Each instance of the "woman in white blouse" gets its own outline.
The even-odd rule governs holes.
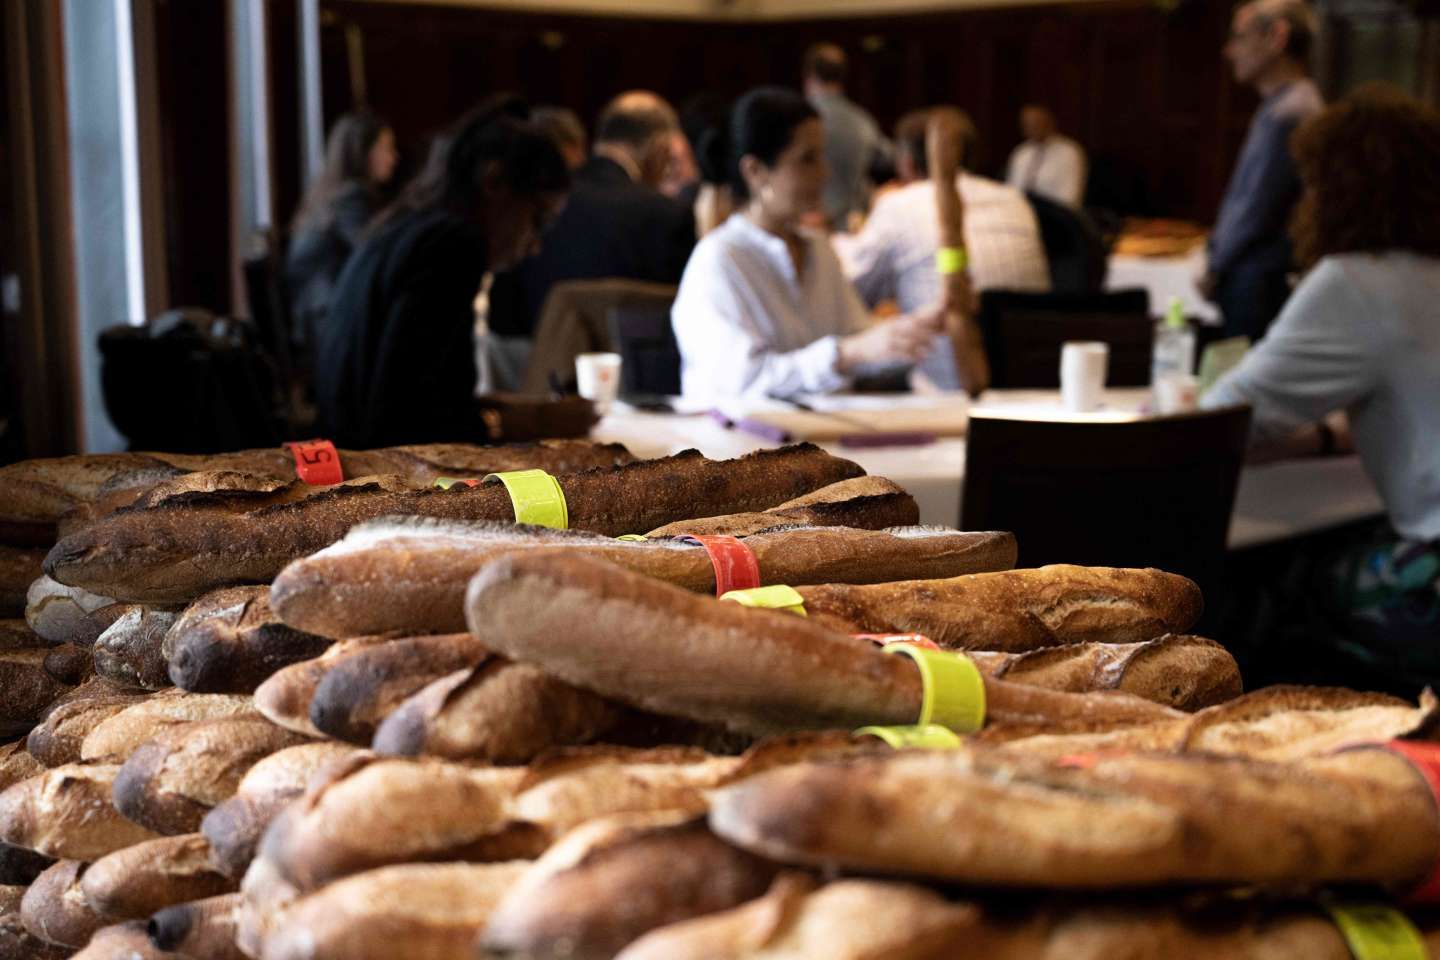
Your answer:
[[[861,368],[915,362],[927,353],[934,336],[944,329],[940,313],[898,318],[872,325],[863,305],[845,276],[825,234],[801,226],[806,215],[819,208],[826,176],[821,122],[815,110],[797,93],[775,87],[752,90],[736,104],[731,122],[732,186],[740,210],[699,242],[686,268],[672,312],[672,321],[682,357],[682,390],[685,397],[713,400],[743,396],[791,396],[844,389]]]

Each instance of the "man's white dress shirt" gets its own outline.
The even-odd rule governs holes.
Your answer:
[[[1062,204],[1078,209],[1082,203],[1087,177],[1087,164],[1085,152],[1077,143],[1063,136],[1055,135],[1040,143],[1025,141],[1011,154],[1006,180],[1010,185],[1022,191],[1033,192]]]
[[[682,358],[682,392],[685,397],[717,401],[744,396],[761,397],[831,392],[847,386],[851,379],[837,370],[840,338],[866,328],[868,316],[824,233],[801,231],[806,244],[803,270],[798,275],[784,240],[757,226],[739,212],[701,239],[686,267],[672,311],[672,322]]]

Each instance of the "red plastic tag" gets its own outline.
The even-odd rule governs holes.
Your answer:
[[[715,576],[717,597],[736,590],[746,590],[760,587],[762,583],[758,561],[752,550],[740,540],[732,536],[684,535],[677,539],[698,543],[705,549],[711,561]]]
[[[923,648],[937,650],[943,649],[927,637],[919,633],[905,634],[875,634],[861,633],[851,635],[857,639],[868,640],[882,647],[897,643],[904,643]]]
[[[460,478],[440,477],[435,479],[433,486],[437,488],[448,490],[455,486],[460,485],[472,488],[480,486],[481,480],[474,478]]]
[[[1414,741],[1393,740],[1376,745],[1406,759],[1423,779],[1435,800],[1437,815],[1440,815],[1440,744]],[[1427,878],[1406,896],[1406,900],[1413,902],[1431,904],[1440,903],[1440,859],[1436,864]]]
[[[331,441],[321,439],[284,444],[294,455],[296,473],[300,480],[309,485],[331,485],[340,483],[344,480],[339,454]]]

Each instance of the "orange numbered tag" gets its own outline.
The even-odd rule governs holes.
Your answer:
[[[332,442],[326,440],[318,439],[308,441],[292,442],[285,445],[293,454],[297,476],[303,482],[310,485],[332,485],[340,483],[344,480],[339,454]]]
[[[877,634],[861,633],[851,635],[856,639],[868,640],[879,646],[883,647],[896,643],[906,643],[921,648],[933,650],[941,650],[939,646],[926,636],[917,633],[907,634]]]
[[[735,590],[746,590],[760,587],[762,583],[758,561],[751,549],[740,540],[732,536],[684,535],[677,539],[699,544],[708,554],[715,576],[717,598]]]

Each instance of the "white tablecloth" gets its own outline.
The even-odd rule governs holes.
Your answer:
[[[1173,297],[1179,297],[1187,315],[1207,324],[1218,325],[1221,321],[1218,308],[1201,297],[1193,281],[1203,270],[1205,265],[1204,248],[1198,248],[1189,255],[1173,257],[1144,257],[1118,254],[1111,256],[1105,285],[1108,290],[1143,288],[1149,292],[1151,313],[1158,317],[1163,315]]]
[[[1229,533],[1230,548],[1238,550],[1322,530],[1384,512],[1381,499],[1355,456],[1285,462],[1243,469]],[[929,445],[906,447],[853,448],[827,443],[822,446],[861,465],[869,473],[890,478],[908,490],[918,503],[922,523],[958,527],[965,458],[964,439],[943,439]],[[592,434],[599,441],[624,443],[640,457],[664,456],[692,447],[714,459],[727,459],[777,444],[724,426],[707,416],[643,413],[620,407],[603,419]],[[987,410],[1033,416],[1061,415],[1057,393],[1046,391],[991,391],[980,401]],[[1145,391],[1114,391],[1107,393],[1109,410],[1094,416],[1100,418],[1128,417]],[[953,403],[966,404],[964,397],[954,396]]]

